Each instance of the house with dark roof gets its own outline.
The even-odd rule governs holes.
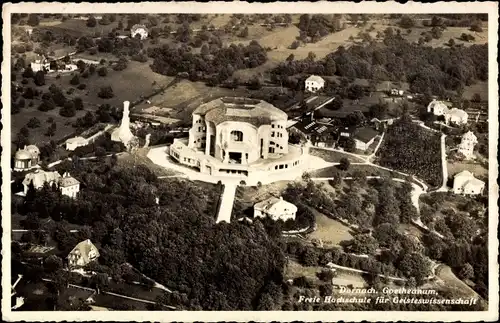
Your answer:
[[[294,125],[289,128],[291,132],[297,132],[304,136],[308,140],[310,140],[313,145],[320,147],[333,147],[337,137],[337,133],[338,127],[329,119],[312,120],[308,118],[306,118],[294,124]]]
[[[372,128],[368,127],[361,127],[363,128],[358,128],[354,133],[353,137],[356,144],[356,149],[363,150],[363,151],[367,150],[369,146],[373,143],[375,139],[378,135],[378,132]]]

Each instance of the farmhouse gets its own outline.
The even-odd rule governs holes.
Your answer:
[[[305,89],[310,92],[314,93],[323,88],[325,83],[324,79],[319,76],[313,75],[312,75],[308,77],[305,82]]]
[[[448,106],[445,103],[441,101],[434,100],[430,102],[427,108],[427,112],[430,112],[437,116],[439,116],[447,114],[449,109],[448,110]]]
[[[250,172],[282,170],[289,169],[296,166],[300,163],[303,152],[302,148],[288,145],[287,114],[265,101],[238,97],[223,97],[201,105],[192,114],[192,126],[189,132],[189,138],[174,139],[174,143],[170,146],[170,156],[180,163],[197,169],[201,172],[213,175],[220,174],[231,174],[248,176]]]
[[[99,252],[95,245],[88,239],[77,244],[73,250],[69,253],[68,257],[68,264],[70,268],[81,267],[85,266],[91,262],[96,260],[99,256]]]
[[[463,110],[455,108],[453,108],[446,114],[445,115],[445,119],[447,124],[452,123],[458,125],[462,125],[467,124],[468,118],[468,113]]]
[[[268,217],[275,221],[280,220],[285,221],[290,220],[294,220],[296,216],[297,208],[295,205],[282,199],[282,198],[271,197],[254,205],[254,216],[255,218],[259,217],[263,218]]]
[[[485,186],[484,182],[474,177],[472,173],[466,170],[454,175],[453,191],[455,194],[470,195],[475,195],[482,194]]]
[[[458,152],[465,156],[467,158],[465,159],[470,159],[474,156],[473,151],[474,153],[474,146],[478,143],[477,138],[474,134],[473,132],[469,131],[463,135],[462,138],[461,142],[458,147]]]
[[[63,176],[59,181],[59,187],[61,191],[62,194],[68,196],[75,199],[80,189],[80,182],[73,177],[68,173],[66,171]]]
[[[133,25],[131,29],[131,38],[140,37],[141,40],[146,39],[148,36],[148,31],[146,27],[146,26],[138,24],[134,25]]]
[[[39,161],[40,152],[37,146],[33,145],[28,145],[30,146],[25,146],[21,151],[21,149],[16,152],[14,158],[14,171],[23,171],[31,169],[37,166]]]
[[[373,143],[375,139],[378,135],[377,131],[371,128],[367,127],[362,127],[364,128],[359,128],[354,132],[354,136],[353,137],[356,144],[356,149],[363,150],[363,151],[367,150],[369,146]]]
[[[404,92],[403,90],[395,89],[391,89],[390,94],[392,96],[403,96]]]

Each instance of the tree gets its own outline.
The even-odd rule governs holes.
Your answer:
[[[466,263],[461,269],[459,273],[459,277],[462,279],[470,279],[474,278],[474,269],[470,263]]]
[[[45,73],[42,71],[37,71],[34,77],[34,83],[38,86],[46,85],[45,84]]]
[[[50,272],[54,272],[59,270],[62,269],[63,265],[63,260],[59,257],[55,255],[51,255],[45,259],[44,263],[44,267]]]
[[[472,97],[471,101],[474,102],[478,103],[481,102],[481,95],[478,93],[474,93]]]
[[[408,29],[413,28],[415,24],[412,18],[406,15],[402,17],[399,24],[401,28]]]
[[[243,30],[240,32],[239,37],[246,38],[248,37],[249,33],[248,27],[246,25]]]
[[[359,234],[354,237],[354,239],[348,243],[346,249],[350,252],[357,254],[363,254],[370,255],[374,254],[378,247],[378,243],[373,237],[368,234]]]
[[[98,93],[98,97],[105,99],[109,99],[113,97],[114,97],[114,95],[113,90],[111,86],[104,86],[106,87],[101,87]]]
[[[68,118],[73,117],[76,115],[76,109],[74,103],[71,101],[67,101],[64,105],[60,110],[59,113],[60,115]]]
[[[87,21],[86,25],[91,28],[96,27],[97,23],[97,21],[95,17],[94,16],[90,16]]]
[[[30,14],[28,17],[27,24],[31,26],[38,26],[40,21],[39,16],[38,14]]]
[[[77,74],[76,73],[70,81],[71,86],[72,85],[76,85],[75,86],[79,84],[80,82],[79,75]]]
[[[107,68],[105,67],[100,67],[98,70],[98,75],[102,77],[105,77],[108,73]]]
[[[340,159],[339,169],[344,170],[342,171],[346,171],[348,170],[350,166],[350,161],[346,158],[344,157]]]
[[[40,127],[41,123],[39,119],[35,117],[33,117],[28,121],[27,126],[29,128],[36,128]]]
[[[46,133],[44,134],[49,137],[50,137],[54,136],[56,131],[57,127],[55,123],[52,123],[48,128]]]
[[[448,46],[453,47],[455,44],[455,40],[452,38],[450,38],[448,42]]]

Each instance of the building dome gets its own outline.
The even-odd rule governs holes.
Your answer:
[[[18,150],[15,154],[15,159],[18,160],[31,160],[32,158],[32,157],[31,153],[26,150]]]

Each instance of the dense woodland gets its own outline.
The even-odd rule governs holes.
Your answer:
[[[462,91],[465,86],[473,84],[477,80],[487,81],[488,77],[488,45],[473,45],[469,47],[434,48],[409,42],[389,28],[385,32],[384,43],[372,42],[360,45],[354,45],[348,49],[341,47],[335,52],[328,55],[323,59],[316,61],[310,57],[303,60],[288,60],[282,63],[272,71],[274,80],[282,80],[286,84],[290,77],[299,74],[314,74],[326,76],[338,76],[350,78],[370,79],[377,81],[394,81],[409,82],[410,90],[417,93],[443,95],[448,91]]]
[[[415,124],[406,117],[398,121],[388,128],[384,141],[377,154],[379,164],[386,167],[419,177],[432,186],[440,186],[442,182],[441,159],[440,134],[434,133]]]
[[[120,264],[128,262],[148,276],[176,291],[175,295],[165,297],[162,301],[181,308],[198,309],[256,309],[271,298],[267,296],[264,287],[273,283],[281,286],[284,256],[277,241],[267,235],[263,225],[248,226],[244,224],[214,225],[216,205],[221,188],[208,189],[190,182],[174,180],[160,180],[144,167],[123,168],[116,165],[116,159],[111,158],[106,162],[85,162],[78,159],[58,165],[61,172],[68,170],[82,182],[82,190],[77,200],[72,200],[60,194],[56,188],[46,187],[36,193],[31,186],[25,204],[14,205],[14,211],[29,215],[23,226],[36,229],[42,220],[51,217],[58,224],[52,228],[51,236],[58,244],[62,258],[82,239],[89,238],[98,245],[101,254],[98,271],[114,276],[119,275],[116,271]],[[27,242],[43,243],[48,238],[30,233],[22,239]],[[68,222],[85,226],[78,234],[70,233]],[[159,197],[159,205],[155,204],[155,197]]]

